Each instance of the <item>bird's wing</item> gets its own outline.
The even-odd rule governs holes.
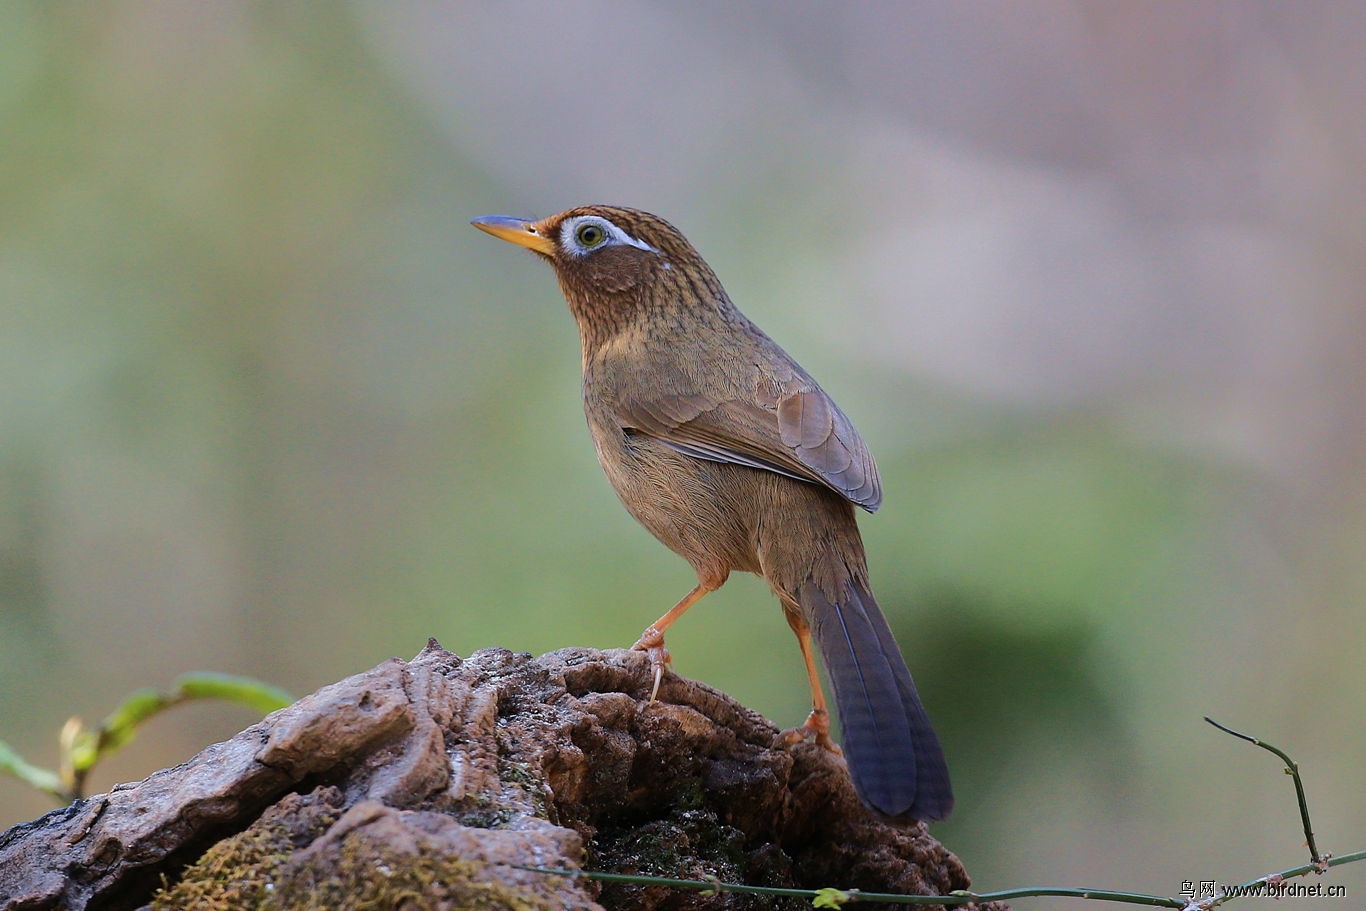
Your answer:
[[[653,436],[683,454],[712,461],[747,465],[827,487],[871,512],[881,503],[880,479],[873,458],[854,426],[823,390],[806,376],[794,374],[781,381],[762,373],[756,375],[753,395],[722,400],[700,392],[677,394],[620,397],[615,404],[624,427]]]

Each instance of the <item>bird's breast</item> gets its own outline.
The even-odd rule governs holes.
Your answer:
[[[682,455],[655,438],[623,428],[610,421],[596,418],[590,411],[589,423],[600,463],[607,478],[628,512],[656,538],[697,567],[757,572],[753,511],[740,508],[734,501],[734,485],[727,477],[736,466],[722,465]]]

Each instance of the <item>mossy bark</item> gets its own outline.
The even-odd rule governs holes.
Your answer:
[[[840,759],[808,743],[784,748],[768,721],[703,684],[668,674],[656,702],[648,700],[652,674],[644,654],[567,648],[538,658],[489,648],[462,660],[433,642],[410,663],[395,659],[313,694],[177,767],[80,802],[0,835],[0,910],[52,909],[462,909],[702,909],[811,907],[806,901],[589,881],[528,871],[529,866],[748,882],[757,885],[939,894],[969,886],[962,865],[918,823],[879,819],[857,800]]]

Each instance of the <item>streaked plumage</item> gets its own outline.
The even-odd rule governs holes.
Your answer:
[[[694,565],[700,584],[643,636],[638,645],[662,656],[663,630],[703,594],[720,586],[735,569],[761,574],[775,591],[806,655],[815,708],[807,727],[826,743],[824,703],[809,652],[813,632],[835,690],[850,773],[863,800],[884,813],[930,820],[946,817],[953,802],[943,755],[894,639],[872,595],[853,506],[875,511],[881,503],[880,481],[873,458],[850,421],[807,372],[735,308],[712,271],[678,230],[655,215],[627,208],[587,205],[535,222],[498,216],[474,220],[476,227],[533,250],[551,262],[581,334],[585,414],[605,473],[629,512],[655,536]]]

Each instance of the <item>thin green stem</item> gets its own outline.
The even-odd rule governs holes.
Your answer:
[[[1049,887],[1026,887],[986,892],[955,891],[946,895],[911,895],[854,891],[818,890],[755,886],[724,882],[717,879],[691,880],[520,865],[511,865],[515,868],[539,873],[600,881],[664,886],[695,891],[723,892],[813,899],[824,897],[828,906],[861,902],[879,902],[896,904],[958,906],[976,903],[1038,897],[1065,897],[1157,907],[1210,911],[1235,899],[1255,894],[1250,890],[1317,872],[1321,873],[1329,867],[1366,860],[1365,850],[1314,862],[1258,878],[1225,890],[1223,895],[1200,902],[1179,898],[1102,889]]]
[[[83,797],[87,778],[96,764],[133,740],[139,728],[158,713],[191,700],[215,699],[239,703],[264,713],[285,707],[293,698],[281,689],[250,678],[207,672],[184,674],[175,680],[169,693],[144,688],[131,694],[97,726],[90,727],[77,717],[69,718],[59,733],[59,767],[54,771],[30,765],[4,743],[0,741],[0,773],[12,775],[66,804]]]
[[[954,906],[1027,897],[1071,897],[1159,907],[1186,908],[1188,903],[1180,899],[1139,893],[1083,888],[1027,887],[986,893],[957,891],[944,895],[915,895],[851,891],[841,892],[843,903],[876,902],[912,905],[933,905]],[[618,882],[648,885],[661,885],[696,891],[726,892],[812,899],[830,894],[832,890],[820,890],[754,886],[713,880],[689,880],[519,865],[512,865],[520,870],[607,882]]]
[[[1311,863],[1255,879],[1226,890],[1224,895],[1198,906],[1203,911],[1215,908],[1237,898],[1252,894],[1251,890],[1260,886],[1265,887],[1274,882],[1301,877],[1313,873],[1321,874],[1331,867],[1366,859],[1366,849],[1335,857],[1322,857]]]
[[[1285,770],[1292,778],[1294,784],[1306,842],[1310,855],[1311,864],[1318,865],[1322,864],[1323,858],[1318,851],[1312,829],[1305,791],[1297,764],[1284,752],[1275,746],[1252,736],[1232,729],[1205,715],[1207,722],[1224,732],[1260,747],[1274,754],[1285,763]]]

